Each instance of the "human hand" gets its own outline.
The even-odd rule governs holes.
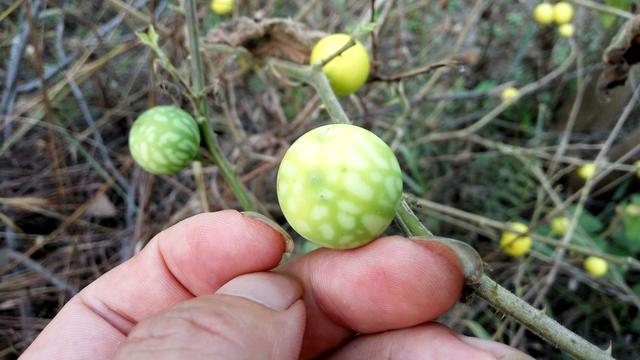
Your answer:
[[[460,295],[463,283],[461,267],[453,253],[443,245],[435,242],[410,240],[399,237],[386,237],[354,250],[317,250],[270,271],[278,265],[286,245],[281,235],[264,223],[234,211],[222,211],[194,216],[158,234],[139,254],[99,278],[70,300],[23,354],[22,359],[171,359],[178,358],[201,359],[283,359],[308,358],[324,354],[329,358],[368,359],[382,358],[417,359],[531,359],[516,350],[498,343],[458,335],[440,325],[430,322],[455,304]]]

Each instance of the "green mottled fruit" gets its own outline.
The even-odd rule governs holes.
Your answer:
[[[320,127],[309,131],[293,143],[285,155],[279,168],[277,180],[277,193],[280,206],[289,224],[304,238],[325,247],[340,249],[354,248],[365,244],[379,236],[388,226],[392,220],[401,198],[402,190],[401,172],[397,159],[391,150],[379,137],[367,130],[353,125],[335,124]]]
[[[151,173],[159,175],[175,174],[190,164],[198,150],[200,142],[200,135],[198,125],[191,115],[176,106],[156,106],[142,113],[134,123],[129,135],[129,148],[134,159],[142,168]]]

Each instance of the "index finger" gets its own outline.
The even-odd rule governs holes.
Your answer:
[[[395,236],[382,238],[357,249],[347,250],[337,250],[321,249],[294,260],[280,270],[298,278],[303,286],[307,318],[302,354],[303,358],[313,357],[326,352],[345,342],[357,333],[374,333],[413,326],[434,319],[452,307],[459,299],[464,281],[462,267],[454,253],[445,246],[437,242],[415,241]]]
[[[154,237],[141,253],[102,276],[71,299],[25,352],[23,358],[107,359],[112,357],[118,346],[137,322],[179,302],[200,295],[214,292],[221,286],[238,275],[254,272],[265,271],[277,266],[285,249],[285,241],[279,233],[263,223],[234,211],[221,212],[196,215],[173,226]]]

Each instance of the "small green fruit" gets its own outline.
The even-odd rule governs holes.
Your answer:
[[[367,130],[356,126],[343,124],[334,124],[320,127],[309,131],[294,142],[286,153],[279,168],[277,179],[277,192],[279,204],[289,224],[302,236],[310,241],[326,247],[338,249],[354,248],[365,244],[377,237],[386,229],[394,217],[395,211],[400,201],[402,192],[402,180],[400,167],[394,153],[379,137]]]
[[[133,124],[129,136],[129,148],[134,159],[144,170],[157,175],[164,175],[177,173],[190,164],[198,150],[200,142],[200,135],[198,125],[191,115],[175,106],[156,106],[142,113]]]
[[[563,24],[558,27],[558,31],[560,35],[567,38],[573,36],[575,29],[574,25],[570,23],[566,23],[568,24]]]
[[[507,87],[501,92],[500,96],[502,101],[505,102],[511,102],[515,100],[519,94],[519,90],[517,88],[513,87]]]
[[[508,225],[514,231],[507,231],[503,232],[500,243],[502,249],[508,256],[517,257],[524,255],[529,252],[532,244],[532,238],[526,234],[529,230],[527,225],[515,222]]]
[[[565,1],[557,2],[553,7],[553,17],[556,24],[560,25],[570,23],[573,18],[574,13],[573,6],[569,3]]]
[[[578,168],[577,172],[578,176],[585,180],[588,180],[594,177],[596,173],[596,167],[594,163],[588,163]]]
[[[335,94],[339,96],[345,96],[355,92],[365,83],[369,75],[370,63],[368,52],[361,42],[357,41],[354,45],[333,59],[322,68],[328,79]],[[329,57],[334,54],[347,44],[351,38],[349,35],[340,33],[327,36],[319,41],[312,50],[310,57],[311,64],[319,62]]]
[[[606,260],[599,257],[594,256],[590,256],[585,259],[583,266],[585,270],[594,277],[601,277],[606,274],[608,268],[608,264]]]
[[[220,15],[225,15],[230,14],[233,10],[235,5],[235,1],[233,0],[212,0],[210,4],[210,7],[213,12]]]
[[[563,216],[559,216],[552,219],[551,224],[551,230],[553,234],[559,235],[561,236],[565,234],[568,228],[570,223],[570,219],[567,217]]]
[[[534,8],[533,15],[534,19],[539,23],[543,25],[549,24],[553,21],[554,17],[554,8],[552,4],[546,3],[540,3]]]

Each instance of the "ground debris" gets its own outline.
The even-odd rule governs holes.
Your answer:
[[[306,25],[289,19],[274,18],[254,19],[246,17],[241,17],[222,24],[211,30],[205,38],[205,43],[214,44],[223,44],[235,47],[242,46],[258,58],[274,57],[302,64],[308,63],[309,55],[314,44],[326,34],[322,32],[309,29]]]
[[[597,92],[601,100],[608,101],[610,90],[617,87],[625,84],[628,77],[631,66],[640,62],[640,14],[634,18],[628,21],[619,31],[613,39],[603,55],[603,60],[605,67],[598,80]]]

